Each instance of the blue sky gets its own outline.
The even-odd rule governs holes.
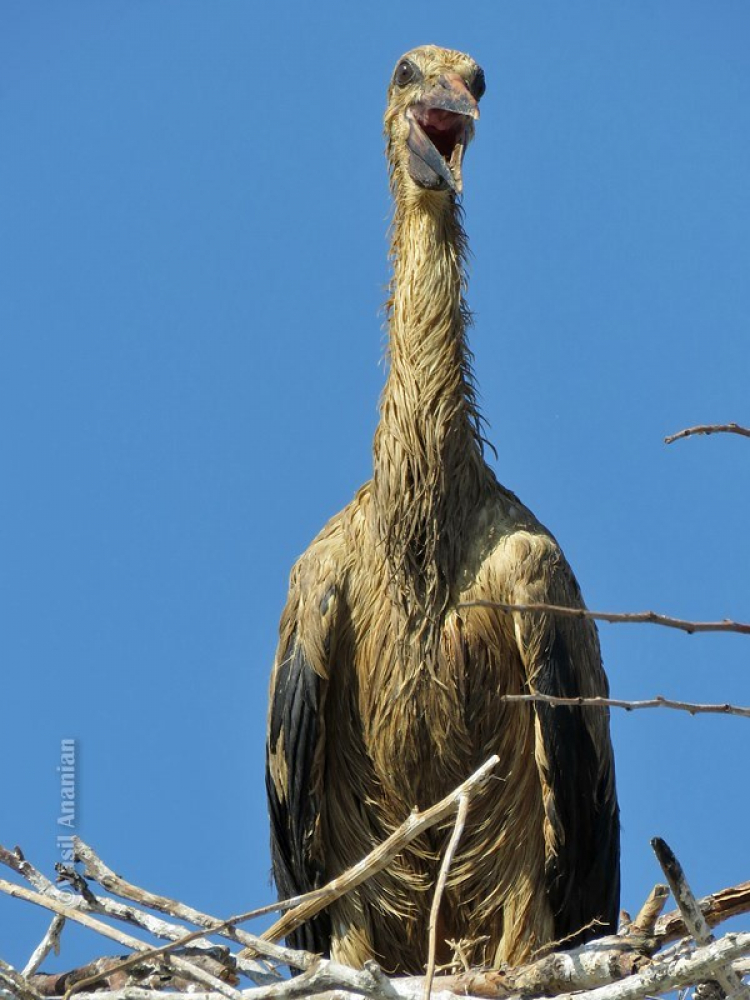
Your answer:
[[[464,171],[476,372],[499,475],[560,539],[592,609],[660,611],[691,618],[750,618],[749,442],[728,436],[663,444],[664,435],[696,422],[750,421],[750,60],[750,7],[743,2],[569,0],[565,2],[317,4],[139,0],[34,4],[9,0],[0,14],[0,427],[0,650],[4,693],[0,838],[49,872],[57,859],[60,740],[78,741],[76,831],[128,878],[222,917],[271,900],[263,764],[267,680],[290,566],[320,527],[368,477],[383,367],[388,201],[381,123],[386,83],[399,54],[424,41],[465,49],[485,67],[488,91]],[[613,721],[623,825],[623,905],[635,911],[660,875],[647,842],[656,834],[670,841],[699,894],[747,879],[749,722],[739,719],[615,711]],[[645,626],[603,625],[600,637],[614,695],[750,703],[747,637],[689,635]],[[22,965],[47,925],[46,914],[0,896],[1,958]],[[56,967],[70,966],[103,950],[91,935],[68,927]]]

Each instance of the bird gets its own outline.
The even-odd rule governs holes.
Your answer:
[[[521,964],[550,941],[567,948],[615,930],[619,906],[619,817],[608,709],[503,700],[505,695],[605,696],[609,693],[595,624],[586,617],[499,610],[488,603],[584,606],[579,585],[555,538],[496,476],[485,458],[487,442],[478,404],[467,332],[473,320],[466,302],[468,252],[461,199],[464,155],[474,136],[486,76],[471,56],[431,44],[413,49],[398,61],[388,87],[384,126],[392,199],[387,370],[373,446],[373,475],[324,527],[292,568],[270,685],[266,757],[273,876],[281,899],[314,890],[346,871],[391,834],[415,808],[428,808],[460,783],[494,753],[500,758],[494,776],[473,798],[440,904],[437,960],[495,967]],[[335,901],[288,936],[289,946],[319,953],[356,968],[373,959],[388,973],[423,974],[427,958],[429,915],[439,864],[455,820],[450,817],[406,848],[389,867]]]

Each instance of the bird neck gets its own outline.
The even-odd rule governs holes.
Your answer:
[[[436,622],[450,600],[450,587],[462,554],[463,529],[477,505],[489,473],[482,456],[482,441],[466,332],[471,319],[463,298],[465,242],[458,205],[440,196],[428,196],[412,204],[397,203],[391,250],[394,270],[389,305],[389,368],[374,445],[373,503],[377,535],[384,546],[389,572],[405,606]]]

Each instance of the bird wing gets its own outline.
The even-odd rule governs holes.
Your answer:
[[[609,714],[607,708],[557,707],[539,702],[535,704],[535,757],[542,788],[544,810],[545,880],[555,924],[555,937],[573,945],[616,929],[619,906],[619,816],[615,787],[614,759],[609,733]],[[602,665],[597,631],[593,621],[551,614],[517,612],[513,614],[515,635],[529,692],[555,696],[608,696],[608,685]],[[577,580],[555,540],[545,532],[522,532],[504,548],[506,565],[510,566],[508,600],[514,604],[540,603],[585,608]]]
[[[316,889],[324,882],[324,869],[319,830],[324,770],[325,730],[323,720],[333,630],[335,626],[338,590],[322,554],[313,545],[293,569],[288,600],[281,620],[279,645],[271,679],[266,758],[266,784],[270,816],[272,869],[280,898],[284,899]],[[290,934],[288,940],[291,947],[327,954],[330,947],[330,922],[326,913],[322,913]]]

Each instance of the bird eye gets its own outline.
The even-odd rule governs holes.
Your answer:
[[[419,75],[419,71],[416,65],[408,59],[404,59],[398,65],[394,74],[394,81],[398,87],[402,87],[413,81]]]
[[[485,75],[482,68],[477,68],[471,84],[469,88],[472,95],[478,102],[484,94],[486,89]]]

